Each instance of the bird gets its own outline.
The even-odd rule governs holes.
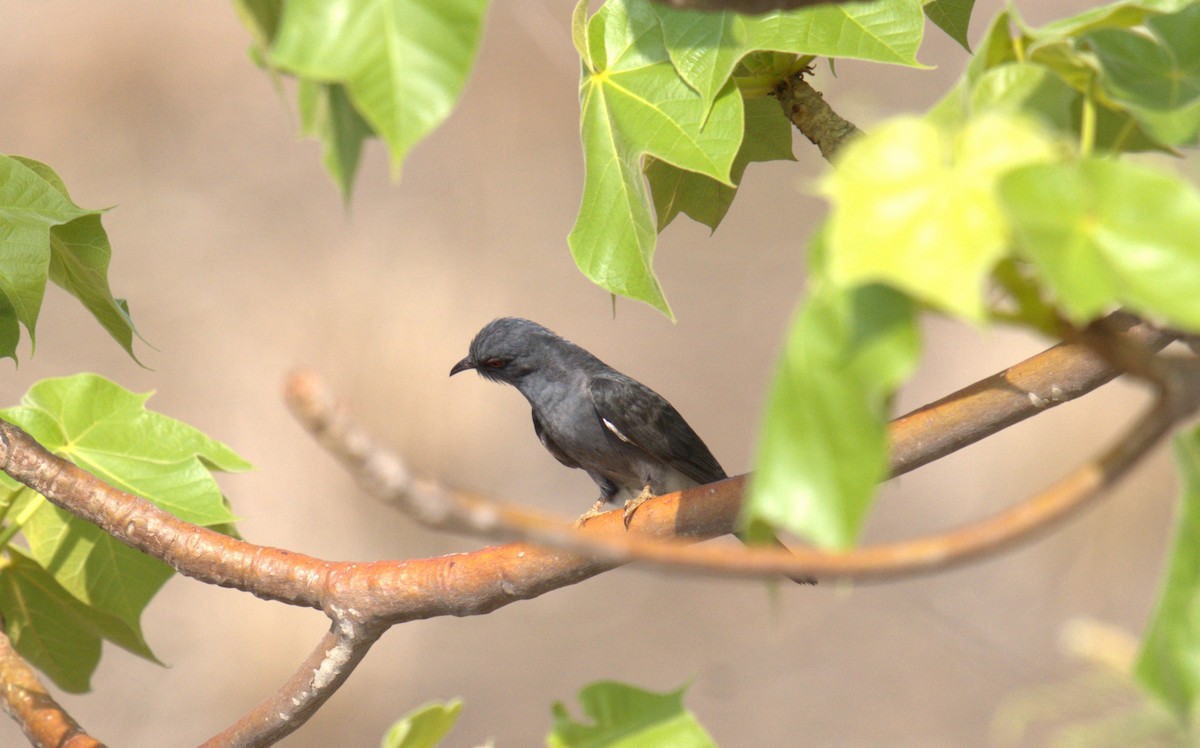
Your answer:
[[[471,342],[468,355],[451,367],[450,376],[473,368],[486,379],[514,386],[531,403],[534,431],[543,445],[562,465],[584,470],[598,486],[601,494],[593,506],[578,519],[577,526],[602,513],[605,503],[624,501],[624,522],[627,528],[637,507],[654,496],[721,480],[728,477],[707,446],[669,402],[647,386],[611,368],[589,352],[530,320],[504,316],[485,325]]]
[[[485,325],[470,342],[468,354],[450,368],[450,376],[472,369],[486,379],[515,387],[531,405],[534,431],[545,448],[564,466],[584,470],[600,489],[600,497],[575,523],[577,527],[603,512],[606,503],[623,501],[623,521],[627,529],[637,508],[651,497],[725,479],[727,475],[711,451],[678,411],[656,391],[611,367],[586,350],[533,321],[504,316]],[[814,578],[792,577],[797,583],[814,584]]]

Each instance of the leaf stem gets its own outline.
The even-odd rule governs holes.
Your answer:
[[[47,501],[43,496],[36,494],[30,503],[22,510],[14,521],[0,529],[0,548],[5,548],[15,535],[32,516]],[[14,497],[17,492],[13,492]]]
[[[1083,101],[1080,131],[1080,154],[1085,157],[1092,155],[1095,145],[1097,117],[1094,98],[1094,80],[1090,80]]]

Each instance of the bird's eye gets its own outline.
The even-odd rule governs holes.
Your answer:
[[[491,358],[484,362],[486,367],[493,369],[501,369],[505,367],[506,361],[500,358]]]

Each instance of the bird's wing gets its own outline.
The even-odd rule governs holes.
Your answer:
[[[538,417],[536,411],[531,411],[534,428],[537,436],[545,448],[561,463],[570,468],[581,468],[582,466],[571,458],[550,438]]]
[[[618,438],[640,449],[648,455],[685,475],[699,484],[704,484],[725,478],[726,474],[705,444],[670,403],[645,385],[625,376],[594,376],[588,386],[595,410],[608,430]]]

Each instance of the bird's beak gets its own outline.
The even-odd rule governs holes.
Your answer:
[[[456,363],[451,369],[449,375],[452,376],[466,370],[475,369],[476,366],[469,356]]]

